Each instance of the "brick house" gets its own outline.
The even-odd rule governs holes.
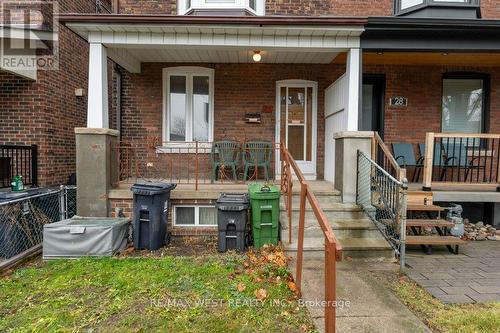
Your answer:
[[[395,168],[405,168],[417,200],[465,203],[467,216],[498,223],[499,207],[498,186],[499,126],[498,89],[499,13],[493,1],[385,0],[373,5],[374,1],[291,1],[239,0],[220,2],[204,0],[135,1],[116,0],[104,4],[113,14],[96,13],[96,2],[60,2],[60,71],[36,71],[37,76],[0,72],[2,125],[0,143],[38,144],[38,178],[41,185],[63,184],[76,167],[79,181],[79,215],[115,215],[120,210],[131,216],[132,197],[129,184],[140,178],[169,180],[180,184],[173,197],[169,224],[174,235],[212,235],[216,233],[213,203],[221,191],[245,189],[245,180],[265,179],[262,167],[248,176],[244,164],[249,152],[248,142],[268,143],[271,151],[265,161],[272,179],[281,179],[282,157],[279,144],[287,148],[306,179],[335,186],[325,194],[340,193],[342,204],[352,204],[356,199],[356,146],[341,146],[355,135],[362,141],[369,135],[372,147],[383,145],[386,158],[398,165],[385,164],[373,147],[370,156],[397,179],[402,173],[394,174]],[[235,141],[238,148],[236,177],[232,177],[232,170],[214,165],[213,158],[220,150],[214,142]],[[391,145],[409,143],[416,161],[411,163],[391,149]],[[450,143],[457,143],[466,150],[464,159],[449,150]],[[449,164],[443,165],[433,152],[441,148]],[[356,207],[339,208],[350,213],[345,217],[356,220]],[[87,144],[88,154],[75,155],[75,148]],[[100,149],[105,152],[103,159],[87,159]],[[469,161],[481,160],[480,169]],[[85,96],[74,95],[82,87]]]
[[[469,201],[483,203],[477,218],[492,220],[494,213],[498,216],[497,178],[491,179],[499,162],[495,160],[496,138],[481,138],[482,133],[498,133],[498,103],[499,25],[500,13],[494,1],[461,0],[456,2],[433,0],[408,1],[404,0],[364,1],[241,1],[213,2],[201,0],[151,1],[146,3],[122,0],[113,2],[113,15],[62,15],[61,20],[65,26],[90,44],[88,127],[107,128],[110,111],[106,98],[110,84],[105,58],[116,62],[120,78],[120,113],[116,116],[121,142],[137,146],[155,140],[157,149],[153,155],[134,150],[135,161],[122,161],[129,169],[133,163],[137,176],[146,177],[156,170],[165,178],[189,179],[201,167],[210,169],[207,156],[212,142],[228,139],[241,142],[255,140],[285,143],[307,178],[335,182],[336,158],[334,136],[347,131],[377,131],[388,148],[394,143],[411,143],[416,157],[423,156],[418,143],[426,143],[428,133],[453,132],[478,134],[482,145],[494,145],[476,152],[490,153],[491,170],[484,173],[486,196],[473,194]],[[130,206],[130,198],[117,196],[106,209]],[[430,170],[426,178],[414,181],[428,190],[435,177]],[[199,144],[202,162],[193,163],[193,148],[196,140]],[[279,177],[280,154],[272,156],[273,172]],[[472,183],[445,176],[444,183]],[[409,165],[409,172],[417,172]]]

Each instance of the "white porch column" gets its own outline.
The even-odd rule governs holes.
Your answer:
[[[358,131],[358,114],[361,103],[360,102],[362,79],[362,52],[360,48],[351,48],[348,52],[346,68],[347,86],[347,101],[346,105],[347,115],[347,131]]]
[[[87,128],[109,128],[108,105],[108,88],[107,65],[107,49],[100,43],[90,43],[89,54],[88,100],[87,123]]]

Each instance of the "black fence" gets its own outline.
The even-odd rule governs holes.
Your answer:
[[[23,177],[23,181],[25,185],[37,186],[37,145],[0,145],[0,188],[10,187],[13,177],[18,175]]]

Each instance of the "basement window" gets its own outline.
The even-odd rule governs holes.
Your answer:
[[[194,227],[198,226],[205,227],[210,227],[217,226],[217,210],[214,206],[204,205],[175,205],[173,212],[173,220],[175,226],[190,226]]]
[[[178,0],[178,14],[181,15],[210,15],[211,12],[217,14],[225,13],[237,15],[243,13],[247,15],[257,15],[261,16],[265,14],[265,4],[264,0]]]

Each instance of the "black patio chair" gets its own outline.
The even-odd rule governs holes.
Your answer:
[[[441,169],[440,180],[441,181],[443,180],[446,174],[446,170],[450,168],[449,164],[450,158],[447,158],[441,143],[435,143],[434,146],[433,167],[437,167]],[[425,144],[421,143],[419,145],[419,153],[422,160],[423,165],[425,161]]]
[[[413,167],[414,169],[412,179],[412,183],[419,179],[416,178],[417,174],[417,169],[423,168],[423,158],[421,157],[417,159],[415,155],[413,145],[409,143],[393,143],[392,146],[395,159],[399,166],[404,167],[402,168]],[[418,172],[418,176],[421,174]]]

